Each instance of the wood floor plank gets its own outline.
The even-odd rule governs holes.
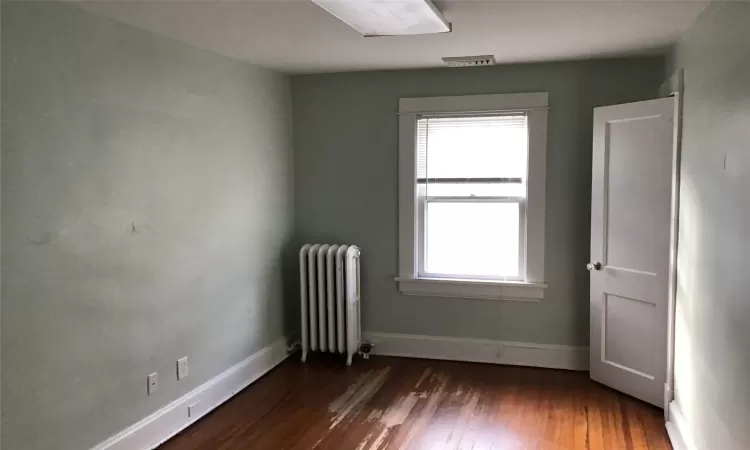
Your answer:
[[[291,358],[211,413],[164,444],[159,450],[316,449],[323,450],[451,450],[532,449],[543,450],[672,449],[663,426],[663,411],[591,381],[587,373],[481,364],[383,357],[357,361],[352,367],[346,368],[340,358],[312,354],[306,364]]]

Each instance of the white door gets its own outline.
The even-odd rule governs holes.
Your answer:
[[[590,373],[593,380],[663,408],[663,394],[667,362],[667,336],[670,259],[674,100],[669,98],[597,108],[594,112],[591,239],[590,286],[590,337],[591,349]]]

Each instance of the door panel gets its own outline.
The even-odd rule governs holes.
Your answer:
[[[651,378],[655,372],[655,368],[651,358],[656,326],[654,319],[655,305],[651,303],[612,294],[605,294],[603,335],[605,340],[603,350],[603,359],[605,363],[618,367],[645,374]],[[622,345],[619,343],[628,342],[634,339],[639,340],[638,345]]]
[[[670,192],[671,150],[654,153],[654,144],[663,142],[664,122],[659,116],[647,116],[637,118],[606,121],[604,173],[607,185],[605,229],[603,244],[606,249],[605,261],[608,266],[633,271],[655,274],[662,259],[669,257],[660,244],[668,246],[668,242],[659,242],[660,235],[653,231],[668,222],[670,213],[669,206]]]
[[[596,108],[594,114],[594,133],[592,187],[591,261],[600,263],[591,272],[591,377],[595,380],[658,406],[664,406],[662,393],[666,372],[667,322],[671,211],[671,200],[674,99],[668,98],[628,104]]]

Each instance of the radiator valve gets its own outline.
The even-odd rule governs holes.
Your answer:
[[[360,346],[360,350],[359,352],[361,356],[365,359],[369,359],[370,352],[372,351],[373,345],[372,343],[368,342],[363,342]]]

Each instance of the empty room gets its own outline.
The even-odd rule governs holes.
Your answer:
[[[750,0],[1,0],[0,5],[0,450],[507,450],[750,450],[750,278],[745,274],[750,263]]]

